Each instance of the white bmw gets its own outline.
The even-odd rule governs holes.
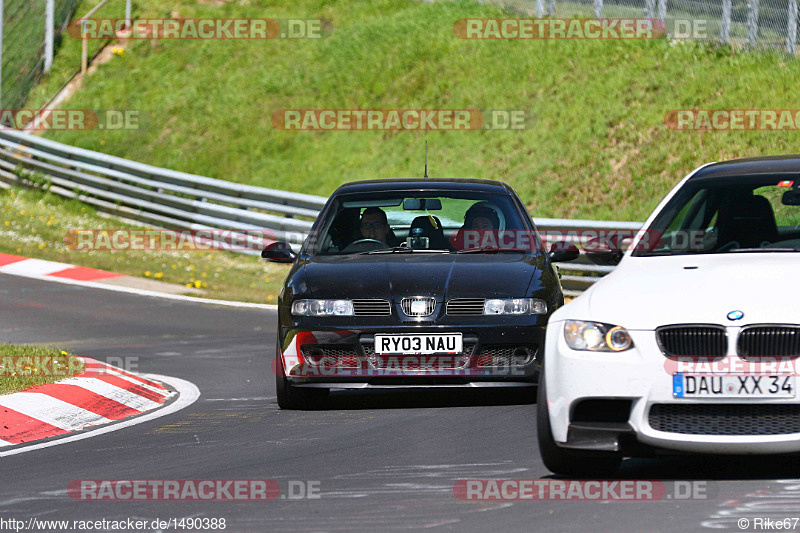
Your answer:
[[[624,457],[671,453],[768,454],[800,452],[800,396],[797,391],[800,356],[800,156],[749,159],[710,164],[695,170],[672,190],[651,215],[626,252],[611,250],[589,254],[596,262],[619,263],[617,268],[579,297],[553,314],[547,326],[544,371],[538,398],[538,441],[544,464],[553,472],[569,475],[612,474]]]

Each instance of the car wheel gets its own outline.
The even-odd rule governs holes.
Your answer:
[[[622,459],[620,454],[613,452],[595,452],[569,449],[558,446],[553,438],[551,429],[544,377],[543,371],[539,380],[537,404],[537,434],[540,453],[546,467],[553,473],[570,476],[594,476],[603,477],[612,475],[619,469]]]
[[[329,395],[329,389],[323,388],[305,388],[293,386],[285,376],[282,362],[279,355],[276,366],[277,367],[276,378],[276,387],[278,404],[281,409],[300,410],[310,410],[320,407],[323,401]]]

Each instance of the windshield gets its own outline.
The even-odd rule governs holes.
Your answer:
[[[643,235],[632,255],[639,256],[763,252],[792,252],[800,250],[800,181],[784,176],[745,177],[697,179],[688,181],[668,203]]]
[[[340,255],[382,253],[473,253],[528,252],[540,249],[538,240],[526,214],[521,214],[511,196],[500,194],[489,195],[473,191],[404,191],[343,194],[336,197],[322,220],[316,224],[306,243],[305,252],[311,255]]]

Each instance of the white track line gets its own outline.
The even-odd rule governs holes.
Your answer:
[[[159,407],[161,404],[144,397],[101,380],[93,377],[72,377],[57,382],[56,385],[74,385],[139,411],[147,411]],[[168,395],[168,391],[160,391],[166,395]]]
[[[111,422],[111,420],[102,416],[69,403],[42,393],[30,392],[20,392],[0,398],[0,407],[8,408],[35,419],[65,430],[77,430],[92,425]]]
[[[194,303],[228,306],[230,307],[249,308],[276,311],[278,306],[274,304],[257,304],[253,303],[201,298],[181,295],[169,294],[153,291],[113,285],[48,276],[32,275],[26,272],[17,272],[8,268],[25,261],[21,261],[0,268],[0,274],[4,273],[52,282],[76,285],[144,296],[148,296]],[[74,265],[65,265],[66,268]]]
[[[194,403],[200,396],[200,391],[193,383],[179,378],[149,374],[145,378],[165,382],[180,393],[177,400],[163,408],[132,418],[89,431],[49,441],[0,452],[0,457],[9,456],[76,441],[115,431],[174,413]]]

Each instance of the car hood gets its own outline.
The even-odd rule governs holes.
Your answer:
[[[552,320],[575,319],[589,319],[623,326],[629,329],[651,330],[662,325],[681,323],[710,323],[736,326],[758,323],[800,323],[800,314],[795,305],[800,298],[800,285],[795,281],[800,268],[800,253],[739,253],[660,257],[626,257],[615,271],[607,276],[580,297],[559,311]],[[735,322],[727,319],[727,314],[735,310],[743,311],[745,317]]]
[[[477,298],[496,297],[524,297],[533,277],[543,260],[541,256],[505,253],[491,254],[396,254],[379,255],[316,256],[305,262],[304,267],[309,290],[314,298],[370,298],[397,299],[410,296],[435,296],[439,301],[453,297],[473,297]]]

